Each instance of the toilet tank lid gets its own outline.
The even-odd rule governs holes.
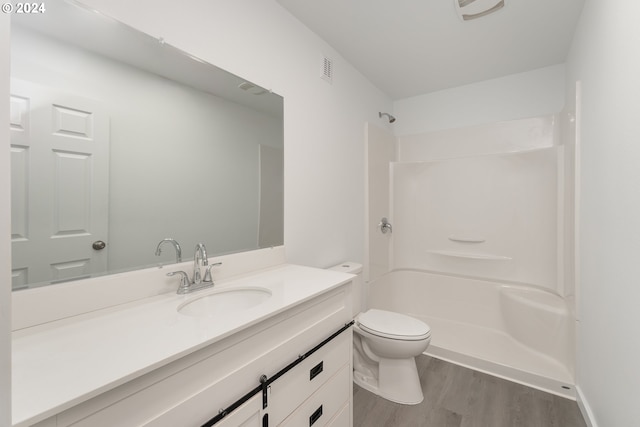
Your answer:
[[[425,323],[412,317],[399,313],[375,309],[371,309],[359,315],[357,321],[360,326],[373,333],[378,332],[387,336],[404,337],[425,337],[430,335],[430,327]]]
[[[362,264],[357,263],[355,262],[347,261],[342,263],[341,263],[332,267],[328,268],[329,270],[340,271],[345,273],[354,274],[358,274],[362,272]]]

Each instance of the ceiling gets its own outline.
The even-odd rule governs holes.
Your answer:
[[[396,100],[561,63],[565,61],[584,0],[505,0],[505,8],[476,20],[464,21],[458,16],[453,0],[277,0],[282,6],[334,48],[378,88]],[[498,0],[475,0],[493,6]]]

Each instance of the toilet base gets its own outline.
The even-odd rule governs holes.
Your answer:
[[[381,358],[379,362],[378,378],[361,371],[355,370],[353,375],[354,383],[366,390],[393,402],[408,405],[413,405],[421,403],[424,399],[415,361],[414,357],[407,359],[389,359]]]

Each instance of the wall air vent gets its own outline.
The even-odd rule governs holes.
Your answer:
[[[459,17],[464,21],[472,20],[483,17],[502,9],[505,5],[505,0],[482,0],[453,0]]]
[[[332,83],[333,75],[333,63],[331,59],[324,56],[323,58],[321,78],[329,83]]]

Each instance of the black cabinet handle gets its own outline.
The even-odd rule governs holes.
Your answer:
[[[309,418],[309,425],[310,427],[322,416],[323,412],[323,406],[321,405]]]
[[[322,361],[310,370],[310,381],[312,380],[323,371],[323,361]]]

